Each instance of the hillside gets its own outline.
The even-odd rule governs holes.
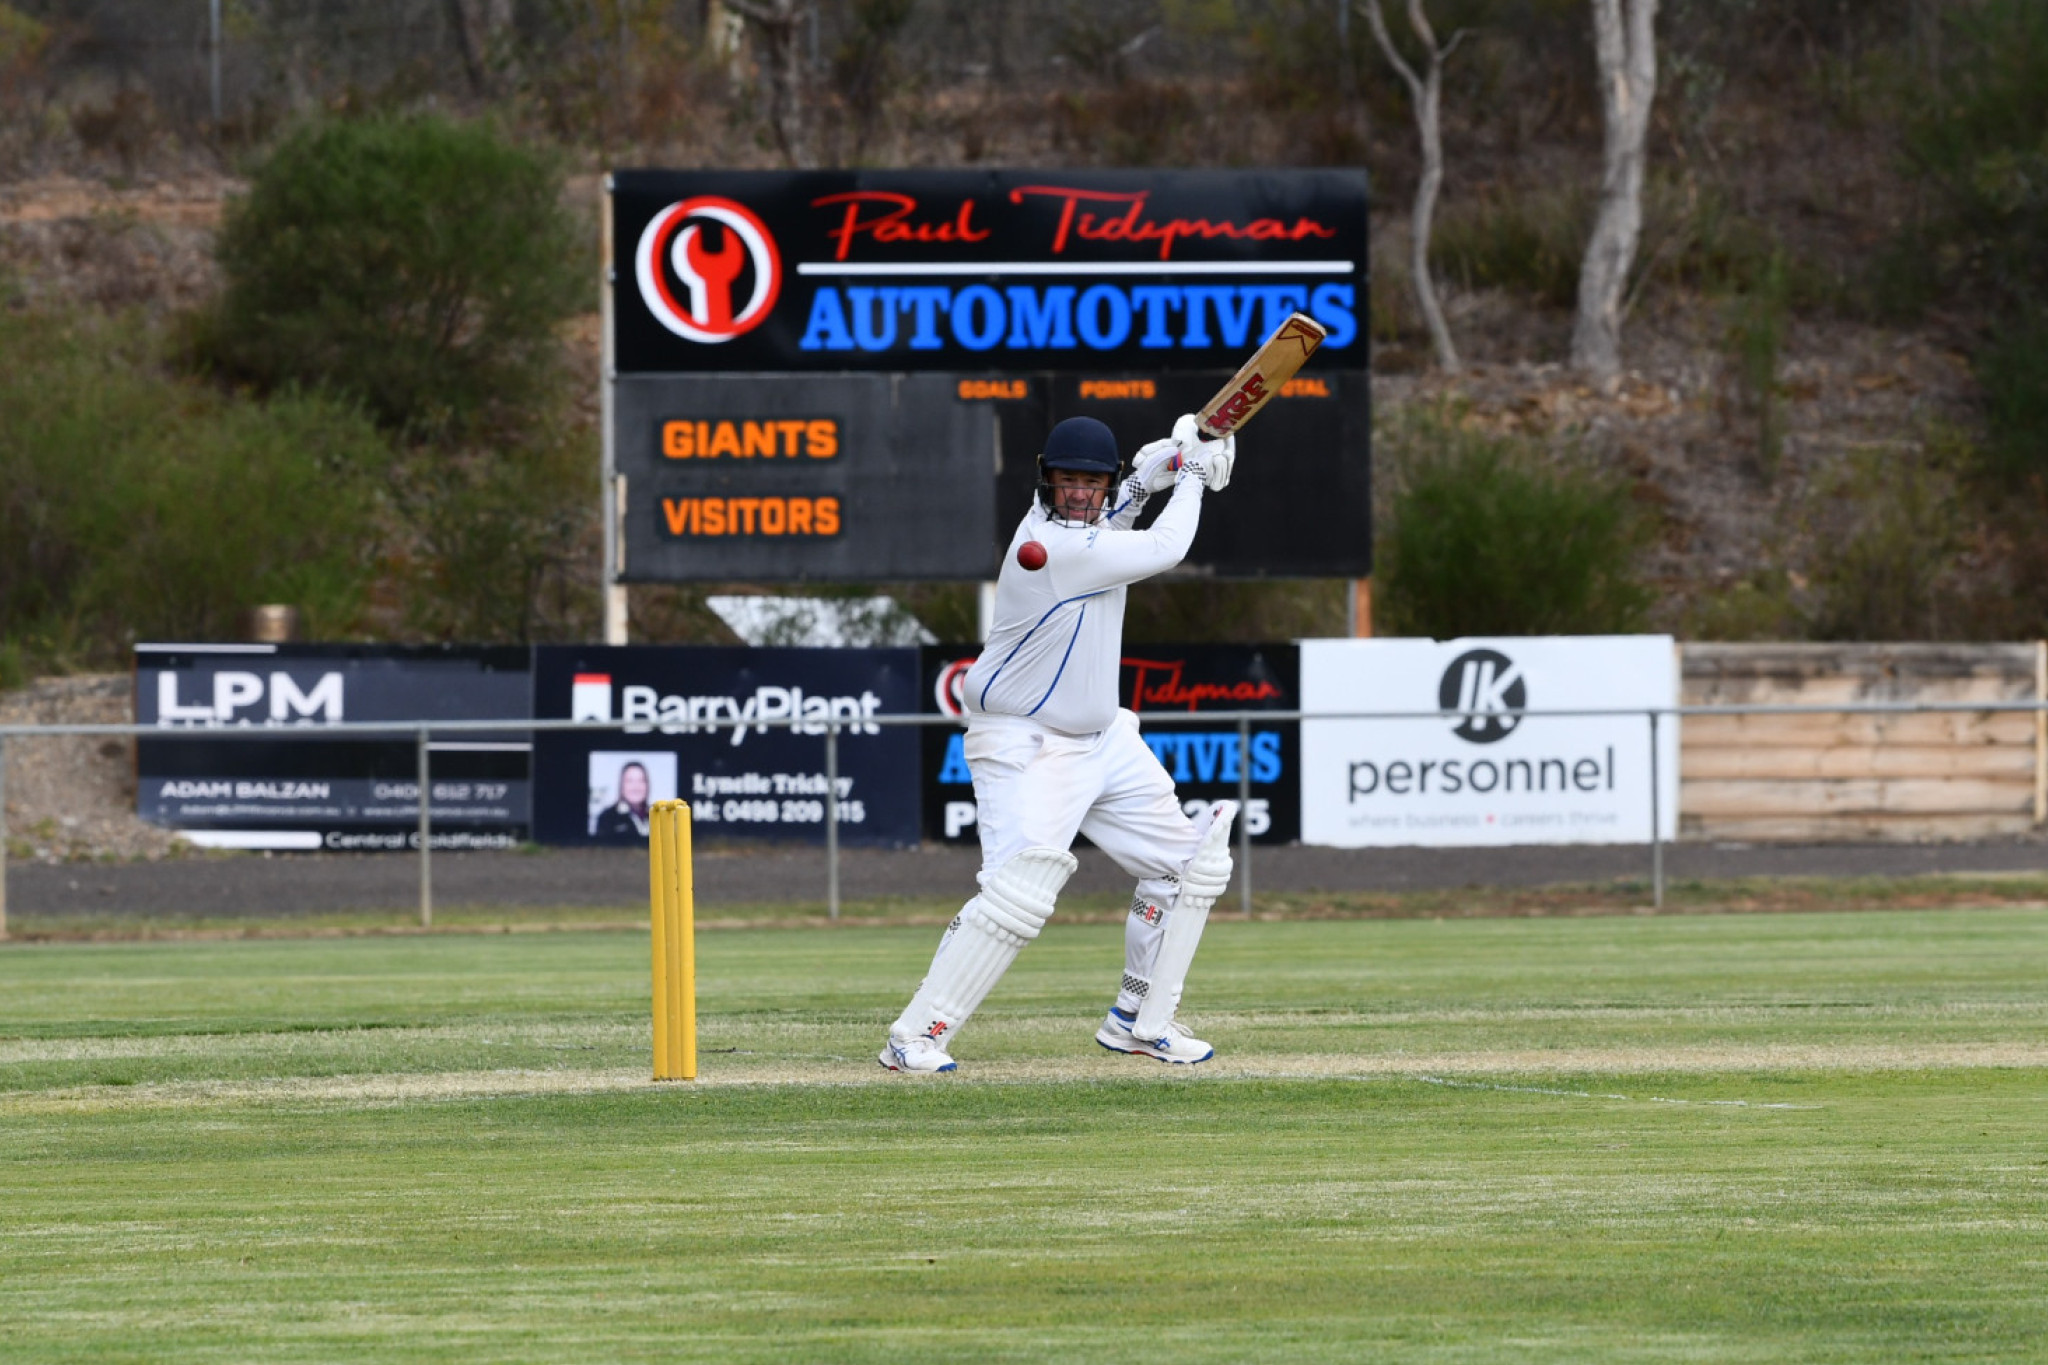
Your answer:
[[[1348,62],[1332,62],[1321,8],[1276,3],[1235,13],[1171,5],[969,7],[927,0],[819,6],[807,50],[710,8],[646,6],[603,52],[575,20],[506,20],[479,78],[451,21],[391,0],[391,25],[363,32],[350,80],[304,67],[293,79],[329,81],[328,107],[428,103],[504,120],[568,160],[574,209],[594,223],[598,170],[612,164],[1160,164],[1363,163],[1375,176],[1375,383],[1383,512],[1414,444],[1403,414],[1426,407],[1467,425],[1526,435],[1553,458],[1623,477],[1653,530],[1642,570],[1657,592],[1650,625],[1700,637],[1883,634],[2000,636],[2039,627],[2010,590],[2024,563],[2009,526],[1968,486],[1967,452],[1983,424],[1972,354],[1992,320],[1967,297],[1918,313],[1887,301],[1887,255],[1923,197],[1900,150],[1901,96],[1930,41],[1918,0],[1758,7],[1708,0],[1666,4],[1643,241],[1619,389],[1602,394],[1564,366],[1577,252],[1597,172],[1599,126],[1579,5],[1439,4],[1439,27],[1470,30],[1448,65],[1444,99],[1448,170],[1434,254],[1466,372],[1431,369],[1406,280],[1407,210],[1417,165],[1405,94],[1356,23]],[[106,95],[109,45],[43,53],[44,137],[15,140],[13,175],[0,183],[0,278],[12,309],[86,308],[176,320],[219,287],[211,252],[223,205],[269,134],[192,111],[190,88],[120,79],[147,98]],[[1275,588],[1221,613],[1240,634],[1342,629],[1335,594]],[[1841,546],[1891,535],[1923,572],[1903,597],[1842,586]],[[231,44],[229,88],[272,129],[299,117],[255,90],[294,58]],[[720,638],[688,592],[636,591],[636,618],[653,637]],[[590,422],[597,336],[594,314],[564,329],[570,404]],[[559,583],[539,633],[585,632],[590,608]],[[931,588],[910,595],[946,629],[965,617],[960,593]],[[1178,623],[1186,614],[1163,596],[1133,622]],[[411,60],[384,49],[403,27]]]

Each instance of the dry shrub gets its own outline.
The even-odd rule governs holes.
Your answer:
[[[1389,633],[1433,636],[1626,633],[1644,629],[1653,595],[1638,576],[1638,562],[1651,532],[1624,483],[1593,469],[1576,455],[1557,460],[1525,438],[1482,432],[1463,423],[1455,411],[1416,409],[1387,423],[1378,446],[1391,470],[1390,513],[1376,553],[1376,606]]]

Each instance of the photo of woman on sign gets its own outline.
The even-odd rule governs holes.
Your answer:
[[[650,780],[646,769],[640,762],[629,762],[620,771],[617,788],[618,799],[601,817],[595,833],[600,837],[645,837],[648,832]]]
[[[590,811],[588,831],[592,838],[604,842],[630,842],[647,837],[652,803],[675,797],[675,755],[664,753],[595,753],[591,754],[589,779]]]

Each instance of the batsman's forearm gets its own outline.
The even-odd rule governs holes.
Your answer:
[[[1198,527],[1205,484],[1200,477],[1184,476],[1177,480],[1170,501],[1150,529],[1150,533],[1159,537],[1162,553],[1170,551],[1171,559],[1161,565],[1161,569],[1172,567],[1180,562],[1190,548]]]
[[[1176,566],[1187,554],[1198,527],[1203,486],[1200,479],[1190,477],[1178,481],[1172,499],[1152,526],[1144,531],[1103,529],[1087,552],[1075,556],[1061,567],[1059,584],[1063,593],[1093,592],[1134,583]]]

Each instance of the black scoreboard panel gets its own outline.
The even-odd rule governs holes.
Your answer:
[[[778,581],[852,581],[986,578],[994,563],[995,518],[988,491],[996,463],[996,420],[988,405],[958,401],[956,383],[946,375],[748,375],[622,377],[617,383],[617,466],[626,483],[624,580],[641,582],[744,578]]]
[[[1230,377],[1226,372],[1144,376],[875,374],[622,377],[617,386],[618,467],[626,482],[626,581],[759,578],[781,581],[989,579],[1037,484],[1036,456],[1051,425],[1069,416],[1090,415],[1110,425],[1127,460],[1145,443],[1169,435],[1176,416],[1196,409]],[[1363,575],[1370,566],[1369,383],[1362,374],[1339,372],[1296,378],[1240,437],[1237,473],[1228,489],[1207,499],[1200,532],[1180,571],[1231,579]]]
[[[1206,496],[1200,530],[1180,571],[1226,578],[1363,576],[1371,565],[1370,381],[1358,371],[1315,374],[1292,380],[1238,438],[1238,458],[1232,482],[1224,492]],[[1168,436],[1178,415],[1195,411],[1230,378],[1230,371],[1150,376],[1040,376],[1028,381],[1029,396],[999,402],[1003,459],[997,482],[997,528],[1003,544],[1028,506],[1037,478],[1036,457],[1051,424],[1078,414],[1098,418],[1112,429],[1127,464],[1141,445]]]

